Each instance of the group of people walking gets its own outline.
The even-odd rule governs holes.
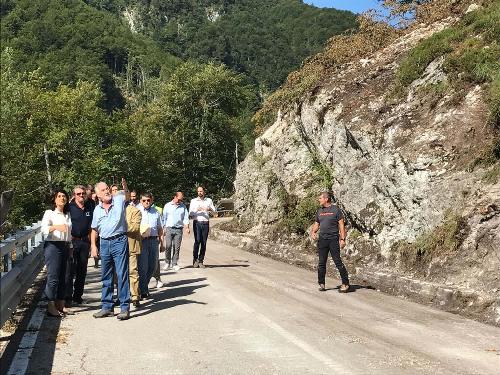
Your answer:
[[[60,317],[71,313],[70,305],[82,303],[89,254],[96,259],[101,259],[102,301],[101,309],[93,315],[96,319],[114,315],[114,306],[120,305],[119,321],[130,318],[130,303],[139,308],[141,300],[150,298],[148,285],[153,276],[158,280],[157,286],[161,285],[160,277],[159,252],[165,251],[165,270],[180,271],[179,256],[183,233],[190,233],[189,218],[193,219],[193,229],[195,240],[193,251],[193,267],[203,268],[209,228],[209,214],[216,211],[212,199],[205,197],[205,188],[197,187],[197,197],[192,200],[188,209],[183,202],[184,194],[178,191],[162,209],[154,205],[152,193],[140,194],[140,199],[135,191],[129,192],[124,178],[121,191],[115,184],[110,187],[104,182],[97,183],[95,187],[78,185],[74,188],[71,200],[63,189],[55,189],[52,200],[53,208],[45,212],[42,221],[42,232],[45,236],[44,253],[47,270],[47,281],[45,292],[48,301],[47,316]],[[117,284],[117,300],[112,299]]]

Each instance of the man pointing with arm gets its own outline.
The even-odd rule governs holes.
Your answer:
[[[102,263],[101,268],[102,290],[102,309],[93,315],[96,318],[101,318],[114,316],[113,307],[113,265],[115,268],[118,281],[118,297],[120,301],[120,313],[116,316],[120,320],[125,320],[129,318],[130,287],[129,286],[129,271],[128,264],[129,260],[127,244],[127,228],[125,215],[125,191],[120,191],[113,196],[108,186],[105,182],[98,182],[95,187],[95,191],[99,200],[99,204],[95,208],[91,225],[92,229],[91,238],[91,250],[92,256],[97,257],[97,246],[96,239],[98,234],[100,237],[100,254]],[[122,186],[126,192],[127,188],[125,179],[122,179]]]

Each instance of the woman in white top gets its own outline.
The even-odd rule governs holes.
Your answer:
[[[45,237],[44,250],[44,254],[47,271],[47,282],[45,290],[45,295],[49,301],[48,304],[47,315],[53,317],[62,317],[64,313],[65,283],[65,277],[67,261],[70,252],[71,234],[71,219],[68,210],[68,193],[61,189],[56,189],[52,197],[53,209],[45,211],[41,224],[42,232]]]

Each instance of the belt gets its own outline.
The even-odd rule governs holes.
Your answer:
[[[208,225],[209,225],[209,221],[199,221],[195,220],[197,224]]]
[[[111,240],[116,239],[120,237],[125,235],[125,233],[121,233],[110,237],[105,238],[101,237],[102,240]]]
[[[156,239],[159,237],[157,236],[150,236],[143,238],[147,240],[150,239]]]
[[[80,237],[72,236],[72,240],[87,241],[89,240],[89,237],[88,236]]]
[[[183,229],[183,227],[168,227],[166,228],[177,229]]]

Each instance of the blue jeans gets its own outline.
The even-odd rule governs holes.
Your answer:
[[[118,297],[120,301],[120,307],[121,311],[129,311],[130,296],[129,275],[128,263],[129,259],[128,252],[128,243],[126,234],[117,238],[109,240],[101,238],[100,243],[101,270],[102,286],[102,310],[113,311],[113,301],[112,299],[114,286],[113,281],[113,270],[116,271],[118,282]]]
[[[138,266],[139,270],[139,286],[141,294],[145,294],[149,293],[148,286],[149,282],[155,271],[159,257],[159,243],[157,237],[149,237],[142,239],[142,248],[141,252],[139,256],[139,262]]]

